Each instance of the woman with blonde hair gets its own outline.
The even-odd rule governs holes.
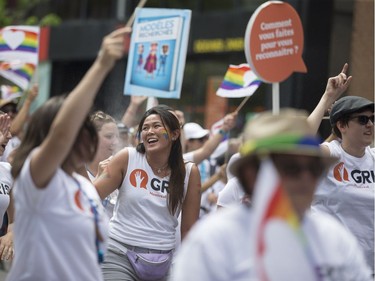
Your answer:
[[[91,181],[94,181],[95,178],[100,171],[99,170],[104,168],[109,162],[118,149],[119,139],[119,131],[115,119],[111,116],[99,110],[91,114],[90,119],[93,123],[97,130],[99,139],[98,148],[94,158],[90,163],[86,165],[86,169],[88,176]],[[105,198],[102,202],[108,216],[112,217],[114,205],[117,199],[117,190]]]

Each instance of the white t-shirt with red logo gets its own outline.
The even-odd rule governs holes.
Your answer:
[[[2,224],[5,212],[6,212],[10,202],[10,193],[13,183],[13,179],[11,175],[11,165],[7,162],[0,162],[0,228]]]
[[[127,148],[129,153],[128,166],[126,174],[121,185],[113,216],[110,222],[110,244],[114,244],[118,247],[123,243],[130,245],[159,250],[169,250],[174,249],[176,241],[176,228],[178,224],[178,216],[180,212],[180,207],[173,216],[170,214],[167,203],[168,194],[169,176],[162,178],[154,174],[146,159],[145,155],[137,152],[134,148]],[[191,168],[193,163],[189,162],[185,164],[186,172],[184,187],[184,195],[186,195]]]
[[[33,182],[30,172],[30,155],[25,162],[19,176],[15,181],[13,190],[15,205],[14,239],[15,255],[10,271],[7,277],[7,281],[36,280],[103,280],[100,266],[98,260],[98,254],[96,244],[96,226],[92,209],[94,205],[98,213],[98,226],[100,233],[104,240],[101,250],[105,250],[107,237],[108,219],[104,212],[100,198],[95,188],[89,180],[75,173],[71,177],[60,168],[56,172],[48,184],[44,189],[38,189]]]
[[[322,143],[329,148],[331,155],[340,159],[330,168],[327,175],[323,177],[317,189],[312,206],[312,210],[317,211],[322,211],[330,214],[337,219],[356,236],[364,252],[367,262],[374,272],[374,193],[374,169],[375,149],[367,147],[364,157],[358,158],[350,155],[343,150],[340,143],[336,141]]]

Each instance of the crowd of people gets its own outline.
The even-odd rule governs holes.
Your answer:
[[[37,86],[32,87],[20,109],[11,102],[0,103],[0,177],[1,181],[0,198],[0,259],[12,261],[7,281],[36,280],[320,280],[374,280],[374,169],[375,159],[374,138],[374,102],[359,96],[344,96],[352,80],[346,63],[338,75],[330,78],[320,101],[312,113],[285,107],[276,115],[268,111],[257,114],[247,122],[235,147],[221,149],[222,144],[236,124],[238,112],[229,113],[223,117],[221,129],[213,132],[190,120],[186,120],[182,111],[162,104],[157,104],[141,110],[146,97],[133,96],[120,121],[101,110],[93,111],[93,102],[104,80],[115,64],[123,55],[124,36],[132,31],[124,26],[104,37],[98,56],[78,85],[67,95],[52,97],[30,115],[30,107],[39,92]],[[323,142],[318,134],[320,124],[327,111],[333,134]],[[264,199],[273,194],[269,202]]]

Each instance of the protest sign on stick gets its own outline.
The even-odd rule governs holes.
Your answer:
[[[273,83],[272,87],[273,101],[273,110],[274,114],[278,114],[279,110],[279,82],[283,81],[289,77],[293,72],[307,72],[307,69],[302,59],[303,45],[304,36],[301,21],[298,14],[291,5],[281,1],[268,1],[258,7],[251,17],[247,26],[245,37],[245,53],[247,61],[251,68],[260,79],[267,83]]]
[[[127,27],[131,27],[134,21],[135,15],[135,10],[129,18],[125,26]],[[136,8],[140,8],[144,7],[145,3],[146,5],[147,0],[141,0],[138,4]]]
[[[191,11],[187,10],[173,9],[137,8],[135,12],[135,16],[130,45],[124,88],[124,95],[133,95],[152,96],[162,98],[179,98],[181,90],[186,58],[187,46],[190,27]]]

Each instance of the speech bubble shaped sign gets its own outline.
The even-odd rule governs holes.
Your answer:
[[[303,45],[304,36],[301,21],[298,14],[292,6],[282,1],[268,1],[257,8],[250,19],[245,34],[245,53],[247,61],[252,69],[262,81],[272,83],[280,82],[288,78],[294,72],[307,72],[307,69],[302,59]]]

